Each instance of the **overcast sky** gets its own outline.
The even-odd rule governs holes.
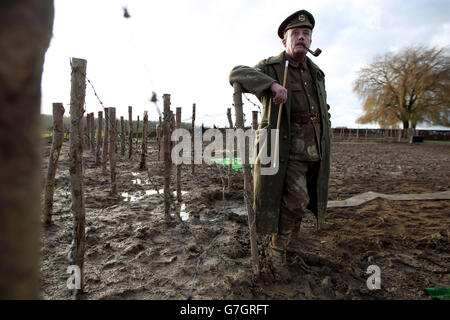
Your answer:
[[[362,113],[361,102],[352,89],[358,70],[372,61],[375,56],[413,45],[450,46],[450,0],[323,0],[307,1],[273,0],[168,0],[160,1],[124,0],[55,0],[54,35],[46,55],[42,83],[42,102],[41,113],[51,114],[52,102],[63,102],[69,116],[70,88],[70,57],[87,59],[87,75],[106,107],[116,107],[118,117],[128,118],[128,106],[133,106],[133,117],[142,116],[144,110],[148,110],[150,120],[158,120],[158,114],[154,105],[148,101],[153,90],[158,94],[158,106],[162,110],[162,94],[171,94],[171,110],[182,106],[182,120],[190,121],[193,102],[197,107],[196,124],[227,126],[226,109],[232,106],[232,88],[227,80],[230,72],[235,65],[254,65],[262,59],[279,54],[284,48],[277,34],[278,25],[290,14],[301,9],[309,10],[317,20],[313,35],[312,49],[319,47],[324,52],[318,57],[311,57],[325,73],[328,102],[331,107],[332,126],[365,127],[354,122]],[[86,103],[88,113],[103,110],[91,87],[87,85]],[[252,110],[259,110],[244,98],[244,108],[249,124]],[[123,6],[127,6],[131,18],[124,19]],[[254,103],[259,104],[255,97],[247,95]]]

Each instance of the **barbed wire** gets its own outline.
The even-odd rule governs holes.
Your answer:
[[[196,120],[199,119],[214,117],[222,116],[226,116],[226,114],[222,113],[218,113],[220,114],[210,115],[209,114],[203,115],[199,115],[197,116],[196,114]]]
[[[116,128],[116,124],[112,122],[109,116],[109,112],[106,112],[104,104],[98,95],[96,90],[94,86],[90,80],[87,76],[87,73],[86,73],[82,71],[78,68],[74,68],[73,64],[72,63],[72,59],[70,59],[70,65],[72,69],[72,72],[78,72],[82,74],[91,87],[95,96],[99,102],[104,112],[105,116],[105,121],[109,121],[110,127],[114,134],[117,135],[118,132]],[[85,108],[80,118],[76,119],[77,122],[74,124],[78,124],[81,119],[86,111],[86,100],[85,102]]]
[[[243,94],[247,101],[248,101],[252,104],[258,108],[260,115],[261,113],[261,109],[259,105],[257,105],[249,99],[245,93],[243,93]]]
[[[223,199],[222,212],[223,216],[221,221],[222,225],[221,232],[212,240],[210,244],[200,255],[197,260],[196,266],[193,275],[191,288],[187,299],[190,300],[192,299],[192,295],[195,288],[195,282],[199,273],[199,269],[204,259],[209,255],[213,255],[209,251],[216,247],[216,241],[224,234],[225,230],[225,224],[228,219],[228,214],[225,210],[225,192],[226,186],[224,176],[222,173],[222,168],[217,164],[213,164],[213,167],[218,168],[222,184],[222,191]],[[222,255],[215,253],[214,255],[219,257],[223,261],[227,261]]]
[[[188,295],[187,299],[190,300],[192,299],[192,295],[195,288],[196,281],[199,274],[199,269],[202,264],[204,260],[207,256],[212,255],[219,257],[221,261],[225,262],[228,266],[232,265],[221,255],[217,253],[211,253],[210,251],[216,247],[216,243],[219,238],[223,235],[225,230],[224,225],[221,229],[222,231],[216,236],[214,238],[206,248],[205,248],[196,235],[189,226],[187,222],[183,221],[183,220],[179,214],[175,214],[178,221],[188,233],[192,235],[196,244],[203,252],[198,256],[194,270],[191,279],[191,286]],[[224,198],[226,186],[224,176],[221,169],[222,169],[217,163],[211,166],[219,169],[220,178],[222,183],[223,202],[222,213],[223,211],[223,216],[221,220],[222,224],[225,224],[228,219],[228,214],[225,210],[225,203]],[[159,193],[159,186],[151,180],[151,175],[149,169],[147,169],[148,180],[152,186],[156,191],[158,196],[163,200],[165,196]],[[177,201],[175,205],[175,209],[177,213],[181,206],[181,203]],[[172,173],[170,176],[173,177]]]
[[[187,222],[183,221],[180,215],[176,213],[176,216],[183,227],[193,238],[196,244],[202,251],[196,261],[195,268],[192,275],[190,289],[187,298],[188,300],[192,299],[193,293],[195,289],[196,281],[200,273],[200,267],[208,256],[215,256],[228,265],[232,265],[221,254],[210,252],[217,247],[217,241],[224,233],[226,229],[225,224],[228,219],[228,213],[225,209],[225,190],[226,186],[224,177],[223,168],[217,164],[210,166],[217,169],[221,180],[223,197],[222,210],[223,216],[219,223],[223,223],[222,231],[213,238],[205,248],[197,236],[192,230]],[[100,98],[93,84],[84,72],[73,67],[72,60],[70,62],[73,72],[79,72],[84,75],[86,80],[92,89],[94,94],[104,111],[105,107],[104,104]],[[156,194],[160,199],[164,199],[164,195],[159,192],[159,187],[152,178],[148,167],[146,171],[149,182],[156,192]],[[111,129],[114,134],[117,134],[116,124],[109,118],[109,113],[105,112],[105,121],[108,121]],[[226,116],[226,113],[221,113],[213,115],[208,114],[195,117],[198,119],[208,118],[222,116]],[[164,114],[165,121],[171,122],[173,118],[173,113]],[[86,102],[81,116],[74,121],[80,122],[86,112]],[[245,191],[244,193],[244,197],[246,204],[251,204],[249,197]],[[175,210],[180,210],[181,206],[181,203],[177,201],[175,205]],[[244,95],[247,100],[261,111],[260,107],[247,98],[249,97]],[[181,121],[188,121],[192,120],[192,116],[189,118]],[[252,228],[255,224],[255,218],[251,223]],[[86,137],[89,137],[89,133],[85,132]],[[171,174],[172,182],[174,178],[172,173]]]

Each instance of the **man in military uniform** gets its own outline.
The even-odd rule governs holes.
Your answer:
[[[283,104],[282,116],[280,121],[279,140],[279,167],[275,174],[262,174],[261,154],[257,154],[254,169],[254,208],[256,215],[256,226],[259,233],[273,235],[268,250],[272,272],[279,279],[289,279],[289,273],[286,262],[286,250],[293,236],[299,229],[302,219],[307,212],[311,212],[317,217],[318,229],[322,225],[327,205],[329,172],[330,168],[330,136],[331,124],[329,118],[324,79],[325,75],[306,55],[311,44],[311,37],[315,22],[313,17],[307,10],[300,10],[287,17],[281,24],[278,33],[286,50],[277,56],[264,59],[254,67],[240,66],[233,68],[230,75],[230,83],[239,82],[244,91],[256,94],[263,106],[262,118],[257,132],[256,144],[264,144],[270,151],[271,141],[270,129],[276,129],[280,104]],[[288,67],[286,87],[282,86],[286,59],[289,63]],[[267,130],[267,139],[262,142],[260,135],[262,130]]]

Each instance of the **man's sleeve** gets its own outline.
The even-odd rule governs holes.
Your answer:
[[[262,61],[254,67],[242,66],[242,65],[234,67],[231,72],[229,77],[229,81],[232,86],[236,82],[240,83],[243,88],[243,92],[248,92],[260,97],[271,94],[270,86],[277,81],[272,78],[265,73],[265,65]]]

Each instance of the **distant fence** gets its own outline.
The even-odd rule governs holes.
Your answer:
[[[415,133],[401,129],[386,129],[346,128],[332,128],[333,140],[338,141],[343,140],[354,139],[378,141],[402,141],[409,140],[410,135],[421,136],[426,140],[433,140],[450,141],[450,130],[415,130]]]

